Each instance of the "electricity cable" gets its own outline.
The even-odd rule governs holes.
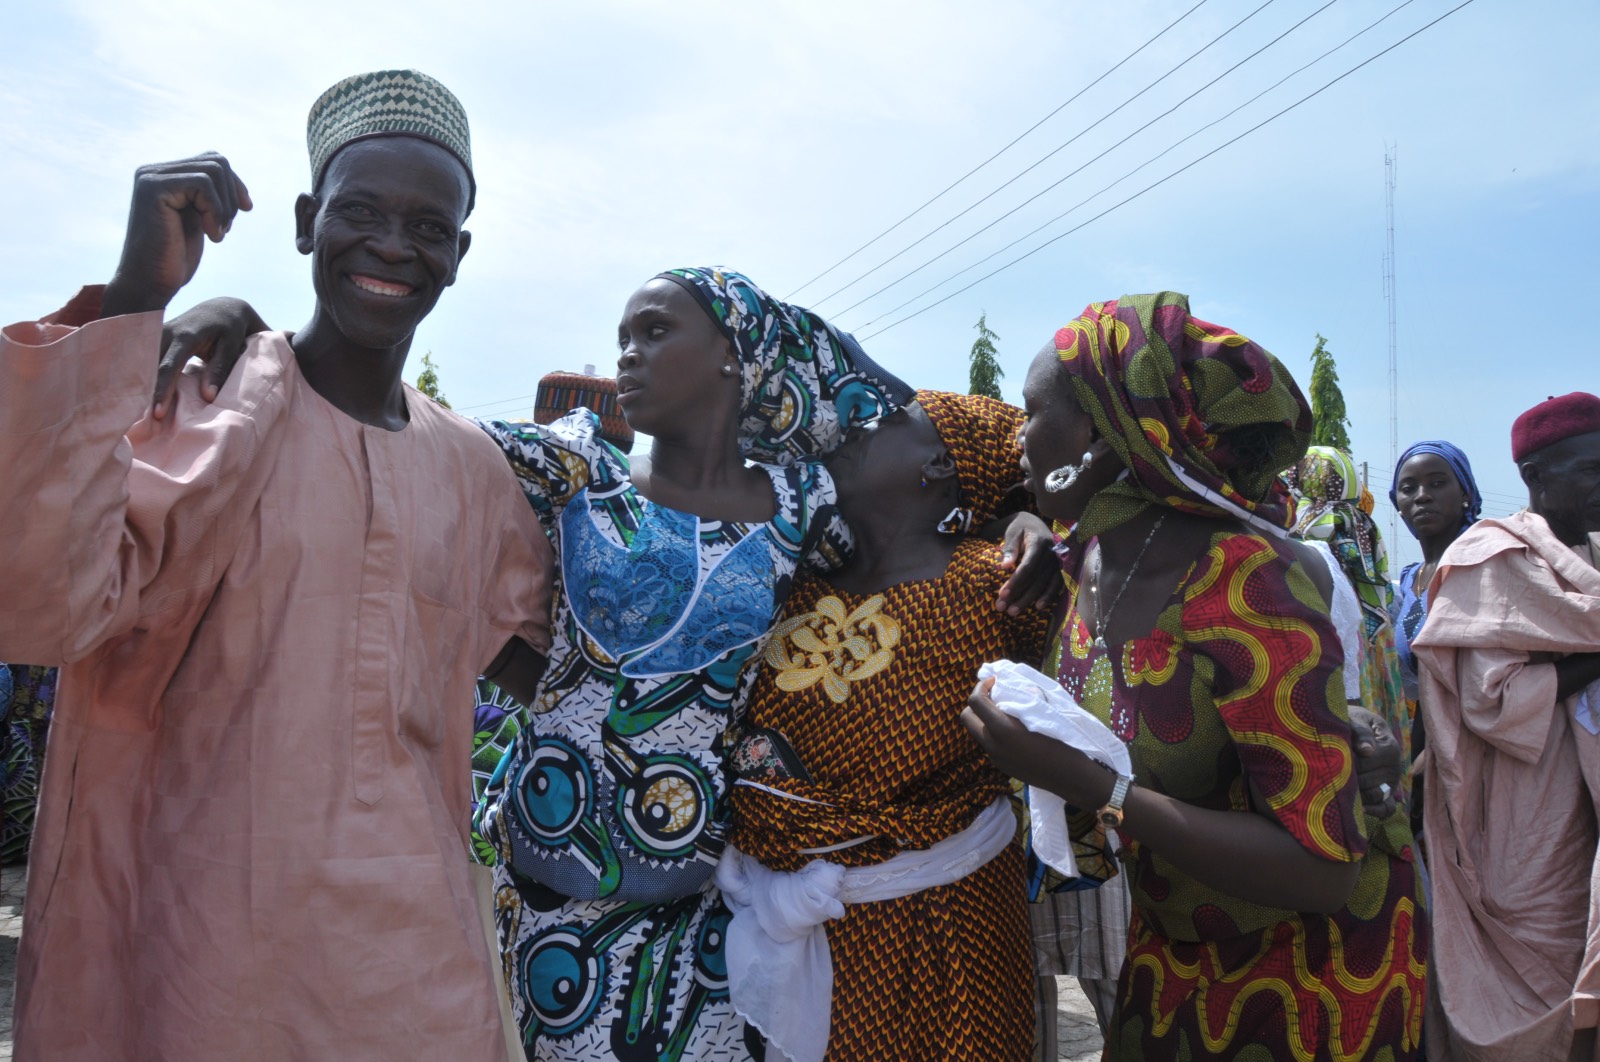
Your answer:
[[[797,294],[883,238],[992,162],[1074,101],[1154,43],[1208,1],[1200,1],[1141,45],[993,154],[889,227],[785,296],[785,301],[792,300]]]
[[[1199,134],[1232,116],[1295,76],[1343,48],[1415,1],[1404,0],[1399,5],[1364,28],[1314,59],[1291,72],[1220,117],[1200,127],[1160,152],[1061,213],[1049,219],[994,251],[891,308],[860,324],[857,328],[865,328],[913,303],[960,276],[978,267],[1054,224],[1105,193]],[[938,260],[941,254],[887,285],[880,292],[898,283]],[[990,226],[986,226],[971,235],[968,240],[972,239]]]
[[[1275,0],[1266,1],[1156,79],[1024,169],[1003,183],[894,254],[813,303],[813,309],[848,289],[916,247],[985,202],[1082,137],[1170,77],[1274,2]]]
[[[880,294],[890,289],[968,243],[983,233],[1029,205],[1096,162],[1131,142],[1132,138],[1173,113],[1202,93],[1277,43],[1311,19],[1333,5],[1339,0],[1328,0],[1322,6],[1313,11],[1268,42],[1180,100],[1171,107],[1152,118],[1096,155],[1088,159],[1077,167],[1021,202],[932,258],[847,307],[836,312],[843,315]],[[1050,224],[1065,215],[1060,215],[1044,225]],[[1141,166],[1118,180],[1125,179]],[[1173,150],[1170,146],[1167,151]],[[1101,189],[1102,193],[1107,189]]]
[[[1023,261],[1049,246],[1137,199],[1314,98],[1341,81],[1471,4],[1475,0],[1463,0],[1463,2],[1331,80],[1307,95],[1174,171],[1092,217],[940,299],[861,338],[869,339],[918,316]]]
[[[509,403],[516,403],[537,398],[536,393],[520,396],[514,396],[461,407],[455,407],[453,411],[460,413],[470,410],[481,409],[491,406],[504,406]]]

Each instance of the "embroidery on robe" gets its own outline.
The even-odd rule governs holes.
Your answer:
[[[775,609],[773,551],[766,527],[758,527],[719,555],[701,548],[714,543],[719,524],[703,529],[695,516],[655,506],[647,506],[635,527],[619,544],[606,536],[592,517],[586,491],[580,491],[561,516],[563,584],[575,620],[609,655],[622,661],[620,672],[630,678],[662,677],[698,671],[733,649],[764,637]]]
[[[902,633],[898,621],[883,613],[884,594],[874,595],[847,614],[843,603],[837,596],[823,596],[814,612],[782,621],[774,629],[766,654],[767,663],[778,671],[776,683],[780,689],[791,692],[805,689],[820,682],[833,703],[842,704],[849,698],[851,683],[864,681],[890,667]]]

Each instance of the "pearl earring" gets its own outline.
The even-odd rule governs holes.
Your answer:
[[[725,363],[721,368],[721,374],[725,377],[733,376],[734,371],[734,367]]]

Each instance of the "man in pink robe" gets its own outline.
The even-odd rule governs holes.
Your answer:
[[[1594,1030],[1600,1023],[1600,863],[1597,859],[1597,820],[1600,816],[1600,574],[1595,547],[1600,526],[1600,398],[1580,393],[1542,404],[1517,419],[1512,450],[1530,492],[1530,509],[1501,520],[1482,520],[1465,531],[1445,554],[1431,586],[1427,620],[1415,645],[1428,738],[1425,822],[1433,882],[1434,992],[1426,1035],[1429,1059],[1533,1060],[1599,1059]]]
[[[0,608],[0,656],[65,664],[30,865],[16,1004],[16,1059],[199,1062],[239,1059],[504,1060],[507,1048],[468,856],[472,692],[476,675],[511,657],[526,663],[548,647],[550,549],[500,452],[481,431],[400,382],[413,331],[455,276],[472,189],[464,127],[436,127],[441,86],[422,78],[399,101],[434,94],[429,115],[356,114],[320,145],[313,110],[313,192],[297,204],[298,247],[312,257],[318,307],[302,332],[258,334],[213,403],[194,372],[182,376],[158,419],[148,413],[166,303],[197,268],[204,234],[219,240],[249,196],[219,155],[140,169],[122,262],[110,286],[86,289],[57,315],[0,332],[0,534],[11,582]]]

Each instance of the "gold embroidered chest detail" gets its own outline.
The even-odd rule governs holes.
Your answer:
[[[847,614],[843,601],[829,594],[818,602],[815,611],[781,621],[774,629],[765,654],[766,663],[777,671],[776,685],[789,693],[805,689],[820,682],[829,698],[836,703],[844,703],[850,694],[851,683],[865,680],[885,670],[893,662],[894,650],[901,640],[901,627],[894,618],[882,612],[886,597],[877,593]]]

